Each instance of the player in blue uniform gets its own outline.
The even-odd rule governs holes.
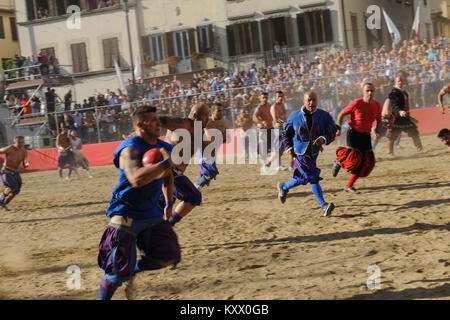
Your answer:
[[[329,113],[321,109],[317,109],[318,101],[317,94],[313,92],[307,92],[304,96],[304,106],[299,110],[292,112],[287,121],[283,127],[283,141],[287,152],[289,152],[294,171],[293,178],[287,183],[278,182],[278,196],[281,202],[285,202],[289,190],[294,187],[301,185],[311,184],[311,188],[321,207],[324,216],[329,216],[334,209],[334,203],[325,202],[319,181],[323,179],[320,176],[320,169],[316,167],[316,162],[319,152],[323,149],[322,145],[328,145],[336,138],[336,127],[334,121]]]
[[[100,285],[100,299],[105,300],[111,299],[115,291],[124,282],[132,279],[137,272],[148,270],[156,270],[179,262],[181,257],[179,244],[176,235],[168,221],[172,213],[173,177],[171,173],[163,177],[164,172],[173,165],[170,155],[172,148],[170,144],[158,139],[161,133],[161,124],[154,107],[145,105],[137,108],[132,118],[136,136],[126,139],[116,150],[114,156],[114,163],[119,171],[119,182],[114,189],[106,214],[109,220],[99,245],[98,260],[98,265],[105,273]],[[151,148],[160,148],[164,160],[156,164],[142,166],[142,156]],[[158,203],[162,193],[166,201],[166,205],[163,210]],[[136,246],[145,254],[137,261],[137,254]]]

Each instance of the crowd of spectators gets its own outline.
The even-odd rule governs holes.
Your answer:
[[[124,91],[119,89],[112,91],[108,89],[103,93],[97,93],[79,103],[73,103],[71,90],[61,100],[54,92],[45,97],[53,101],[51,107],[47,106],[47,112],[61,111],[53,122],[53,132],[63,122],[76,130],[85,143],[97,142],[99,137],[102,142],[120,139],[131,130],[130,116],[135,106],[146,101],[157,107],[159,113],[174,116],[185,116],[189,114],[191,106],[200,102],[210,104],[220,101],[225,107],[225,115],[233,126],[236,117],[243,108],[252,112],[259,102],[259,93],[263,91],[269,92],[269,101],[276,90],[282,90],[285,94],[286,107],[288,112],[300,106],[304,92],[311,90],[318,92],[320,107],[333,114],[353,100],[360,97],[360,85],[364,82],[374,82],[377,91],[375,97],[382,105],[393,83],[395,74],[400,71],[404,73],[407,83],[412,109],[437,105],[437,95],[444,82],[450,80],[450,60],[448,42],[444,37],[437,39],[404,41],[398,46],[393,46],[389,49],[385,46],[368,51],[353,53],[347,50],[333,54],[325,53],[309,59],[304,56],[284,58],[276,64],[268,64],[263,67],[252,66],[249,70],[225,70],[221,72],[210,72],[206,70],[193,74],[189,82],[180,81],[175,75],[171,80],[155,78],[146,82],[139,78],[134,86],[129,79]],[[63,109],[55,110],[56,100],[59,100]],[[23,101],[19,99],[14,103]]]

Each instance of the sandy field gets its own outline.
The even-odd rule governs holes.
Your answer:
[[[331,217],[322,217],[320,208],[308,184],[292,190],[283,206],[277,198],[276,181],[288,181],[292,173],[288,171],[262,176],[257,165],[219,165],[220,175],[203,193],[204,203],[175,226],[182,249],[182,261],[174,271],[169,268],[139,274],[136,279],[135,299],[296,299],[450,299],[450,154],[433,134],[422,138],[426,152],[417,155],[410,138],[404,137],[394,159],[387,158],[386,141],[381,141],[376,150],[377,164],[371,175],[358,181],[355,186],[362,194],[347,194],[342,191],[350,175],[342,170],[336,178],[331,177],[331,166],[335,156],[336,142],[327,147],[317,160],[324,179],[321,183],[326,199],[335,203],[336,208]],[[99,283],[103,273],[97,265],[97,248],[106,223],[105,210],[118,177],[117,170],[112,166],[93,168],[94,179],[88,179],[86,172],[80,169],[81,180],[57,181],[57,171],[37,172],[22,175],[24,183],[21,194],[9,205],[10,211],[0,211],[0,299],[99,299]],[[73,288],[68,267],[74,265],[79,267],[81,277],[79,289]],[[198,177],[198,168],[192,165],[186,173],[194,182]],[[112,299],[126,299],[123,285]],[[376,277],[376,269],[381,275],[379,286],[371,280]],[[285,165],[288,157],[282,157]]]

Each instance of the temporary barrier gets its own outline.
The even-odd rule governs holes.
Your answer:
[[[434,134],[443,128],[450,128],[450,113],[442,114],[440,112],[439,107],[432,107],[423,109],[415,109],[411,110],[411,116],[418,120],[419,131],[421,135]],[[120,145],[121,141],[110,142],[94,144],[89,144],[83,145],[83,153],[88,160],[91,166],[101,166],[113,164],[113,156],[115,149]],[[47,149],[33,150],[28,152],[28,158],[31,165],[23,172],[32,171],[38,171],[53,170],[57,169],[58,152],[56,148],[51,148]],[[230,141],[227,145],[223,145],[218,151],[218,155],[233,154],[242,152],[242,147],[240,141],[240,128],[230,129]],[[4,155],[0,155],[0,164],[3,164]]]

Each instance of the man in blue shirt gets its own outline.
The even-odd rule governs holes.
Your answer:
[[[126,290],[127,298],[130,293],[129,288],[136,273],[145,270],[155,270],[180,262],[180,249],[176,235],[168,221],[172,214],[173,182],[173,177],[170,172],[165,176],[167,170],[173,166],[170,154],[173,146],[157,138],[161,135],[161,124],[154,107],[145,105],[137,108],[132,119],[136,135],[123,141],[114,153],[114,165],[119,169],[119,182],[114,189],[106,214],[109,220],[99,245],[98,260],[99,267],[105,271],[100,287],[100,300],[110,300],[116,290],[123,282],[131,280]],[[163,156],[163,161],[158,163],[144,166],[141,161],[143,156],[149,149],[159,148]],[[163,194],[167,204],[164,210],[159,204],[159,198]],[[144,254],[141,259],[137,261],[136,245]]]
[[[319,181],[323,179],[320,176],[320,169],[316,167],[316,162],[319,152],[323,149],[322,145],[328,145],[335,140],[337,130],[334,121],[329,113],[321,109],[317,109],[318,102],[317,93],[309,91],[304,94],[304,106],[299,110],[292,112],[283,128],[283,139],[286,150],[290,155],[294,171],[293,178],[287,183],[278,182],[278,196],[281,203],[285,202],[289,190],[294,187],[301,185],[311,184],[311,188],[321,207],[324,216],[330,216],[335,207],[333,203],[325,202]]]

